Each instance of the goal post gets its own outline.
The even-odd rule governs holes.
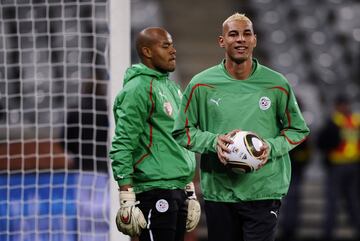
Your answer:
[[[128,237],[118,232],[114,220],[119,203],[116,184],[112,176],[108,150],[114,127],[111,107],[116,94],[122,87],[121,80],[126,67],[130,65],[130,0],[25,0],[21,1],[1,1],[0,8],[0,240],[45,240],[94,240],[129,241]]]
[[[130,0],[110,0],[110,67],[110,90],[111,98],[109,106],[110,110],[109,111],[111,117],[110,126],[110,139],[113,134],[115,128],[114,120],[112,114],[112,104],[114,101],[116,96],[121,89],[123,84],[123,77],[126,69],[130,64],[131,49],[130,38],[131,29],[130,22]],[[129,237],[124,235],[118,231],[114,221],[119,204],[118,187],[112,176],[112,170],[110,170],[111,175],[110,196],[110,218],[111,216],[110,225],[110,241],[126,241],[130,240]]]

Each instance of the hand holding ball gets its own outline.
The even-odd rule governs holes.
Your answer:
[[[261,148],[264,144],[263,140],[254,133],[247,131],[239,131],[231,138],[233,143],[228,145],[228,149],[230,149],[230,153],[226,153],[227,161],[227,166],[237,173],[244,173],[251,172],[257,170],[261,166],[262,160],[259,159],[265,150]]]

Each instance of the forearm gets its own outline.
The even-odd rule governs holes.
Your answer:
[[[173,133],[172,133],[175,140],[182,146],[194,152],[201,153],[216,152],[216,140],[218,135],[210,132],[204,131],[202,131],[194,127],[186,127],[182,129],[174,129]]]
[[[300,122],[304,124],[300,127],[302,128],[297,128],[293,126],[289,128],[284,129],[279,135],[273,138],[266,138],[265,140],[269,145],[271,150],[270,155],[270,157],[276,157],[281,156],[286,154],[295,147],[301,143],[306,139],[309,134],[309,130],[306,126],[304,122]]]
[[[118,150],[119,151],[112,150],[110,153],[110,158],[113,160],[111,164],[115,181],[117,181],[117,182],[119,186],[128,185],[132,185],[133,172],[132,157],[131,152]]]

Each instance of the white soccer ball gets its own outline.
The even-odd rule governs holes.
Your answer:
[[[245,173],[254,171],[258,169],[261,162],[258,158],[263,154],[263,150],[260,149],[264,144],[261,138],[254,133],[247,131],[239,131],[232,137],[233,143],[228,145],[230,152],[226,154],[227,158],[228,158],[227,165],[233,171],[237,173]]]

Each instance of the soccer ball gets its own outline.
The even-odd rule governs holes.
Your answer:
[[[233,171],[236,173],[246,173],[254,171],[258,169],[261,162],[258,158],[263,154],[263,150],[259,149],[264,145],[264,141],[254,133],[247,131],[239,131],[232,137],[233,143],[228,145],[230,152],[226,154],[227,158],[228,158],[227,165]]]

